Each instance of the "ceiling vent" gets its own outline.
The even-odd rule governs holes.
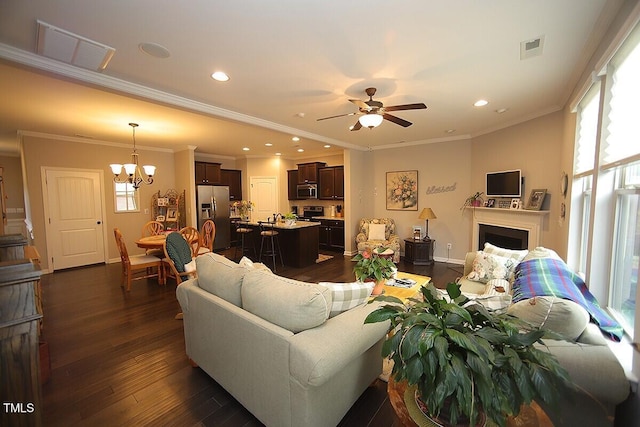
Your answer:
[[[102,72],[106,67],[108,63],[115,53],[115,49],[97,42],[85,38],[38,20],[37,23],[37,41],[36,52],[41,55],[60,61],[90,70]]]
[[[522,60],[541,55],[543,50],[544,42],[544,35],[534,39],[520,42],[520,59]]]

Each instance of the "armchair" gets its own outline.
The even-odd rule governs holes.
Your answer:
[[[386,247],[394,251],[393,262],[397,264],[400,260],[400,238],[396,233],[394,220],[389,218],[364,218],[360,220],[356,241],[358,252],[361,253],[366,250],[372,250],[379,247]],[[380,225],[384,225],[384,239],[380,239],[381,235],[375,235],[380,229],[376,230]],[[374,233],[369,233],[371,228]]]

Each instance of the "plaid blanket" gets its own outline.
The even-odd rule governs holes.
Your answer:
[[[553,296],[573,301],[585,308],[590,315],[592,321],[598,325],[602,331],[615,341],[620,341],[623,333],[623,329],[618,322],[614,319],[600,306],[595,298],[589,291],[585,283],[577,274],[573,273],[563,261],[558,259],[545,258],[529,260],[519,263],[515,271],[516,277],[513,287],[513,303],[537,296]]]

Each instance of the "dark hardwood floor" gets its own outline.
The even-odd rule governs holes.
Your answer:
[[[153,279],[133,282],[131,292],[125,292],[120,286],[120,263],[66,270],[43,276],[44,326],[42,338],[49,346],[52,372],[50,380],[43,386],[44,426],[90,425],[95,426],[169,425],[182,426],[255,426],[262,424],[202,370],[190,366],[185,355],[182,322],[173,318],[180,308],[175,296],[176,284],[170,280],[166,286],[160,286]],[[386,383],[378,380],[368,388],[341,421],[340,426],[399,426],[398,421],[387,397]],[[353,264],[340,254],[327,252],[335,258],[313,266],[299,269],[286,267],[278,269],[277,274],[305,281],[351,281]],[[411,266],[401,262],[398,270],[431,276],[436,285],[441,286],[461,275],[461,266],[441,263],[430,266]]]

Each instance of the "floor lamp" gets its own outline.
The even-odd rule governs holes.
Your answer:
[[[430,238],[428,234],[428,223],[429,219],[435,219],[437,218],[431,208],[423,208],[419,216],[419,219],[424,219],[426,222],[426,227],[425,236],[423,240],[430,240]]]

